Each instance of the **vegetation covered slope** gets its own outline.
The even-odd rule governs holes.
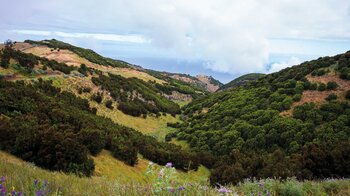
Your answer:
[[[0,151],[0,181],[1,189],[11,195],[14,190],[17,196],[20,193],[27,195],[101,195],[105,196],[110,195],[123,195],[127,196],[146,195],[187,195],[191,196],[202,195],[221,195],[226,194],[249,195],[318,195],[322,196],[331,195],[348,195],[350,191],[350,180],[337,180],[331,179],[317,182],[311,181],[299,182],[294,179],[290,179],[282,182],[271,179],[259,181],[247,181],[237,186],[233,186],[218,188],[211,187],[204,183],[195,183],[190,179],[185,178],[182,174],[176,173],[170,177],[173,183],[168,186],[170,184],[165,183],[169,178],[160,179],[156,173],[149,175],[136,174],[135,178],[140,177],[145,178],[143,184],[130,178],[128,182],[120,178],[106,178],[102,176],[94,176],[89,178],[83,177],[78,177],[72,174],[68,174],[57,172],[52,172],[38,168],[29,163],[23,161],[6,153]],[[137,171],[140,168],[130,168]],[[127,170],[133,174],[134,171]],[[117,166],[113,169],[119,169]]]
[[[213,169],[211,176],[211,183],[235,183],[247,177],[281,177],[296,176],[300,179],[310,179],[334,177],[350,177],[350,171],[350,107],[349,103],[350,95],[350,52],[332,57],[326,57],[304,63],[266,76],[260,79],[230,90],[216,93],[196,100],[184,108],[185,120],[184,124],[174,124],[178,131],[167,136],[168,139],[174,136],[181,140],[186,140],[192,149],[202,154],[202,162]],[[320,93],[328,93],[324,100],[313,103],[313,99],[305,101],[303,97],[311,92]],[[309,76],[321,78],[318,80],[308,81]],[[322,77],[329,77],[334,79],[323,80]],[[283,111],[290,111],[289,115],[284,114]],[[303,100],[303,104],[293,104]],[[335,82],[341,80],[342,84]]]
[[[219,89],[219,91],[229,89],[237,86],[241,86],[251,81],[256,80],[265,76],[265,74],[257,73],[249,73],[251,74],[246,74],[239,77],[235,79],[224,85],[222,85]]]
[[[25,43],[28,43],[34,45],[45,45],[51,48],[58,49],[65,49],[70,50],[75,53],[81,57],[86,59],[94,63],[107,66],[120,67],[130,67],[131,65],[125,62],[112,59],[104,57],[89,49],[86,49],[79,47],[74,46],[64,42],[53,39],[51,40],[36,41],[30,40],[26,40]]]
[[[154,162],[162,164],[172,161],[176,167],[186,171],[190,164],[193,169],[199,167],[195,155],[182,151],[180,147],[170,144],[159,142],[153,137],[144,135],[132,129],[117,124],[109,119],[96,115],[96,108],[92,108],[87,100],[81,98],[70,92],[64,91],[52,85],[52,81],[40,78],[36,80],[19,80],[15,82],[6,81],[6,77],[0,80],[0,133],[0,148],[44,168],[75,173],[90,176],[94,169],[93,160],[88,157],[89,153],[96,156],[103,148],[112,151],[113,156],[130,165],[136,164],[138,153]],[[36,56],[11,49],[11,45],[1,52],[1,63],[2,69],[9,69],[15,64],[23,75],[38,71],[37,67],[46,66],[60,71],[68,69],[66,73],[75,72],[77,68]],[[81,65],[78,70],[83,75],[93,71]],[[98,94],[91,98],[97,102],[101,99]],[[105,107],[110,107],[107,101]],[[180,162],[176,163],[176,156]]]

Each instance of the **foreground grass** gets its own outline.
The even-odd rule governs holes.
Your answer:
[[[130,181],[129,183],[122,182],[117,179],[112,180],[105,177],[93,177],[89,178],[83,177],[81,178],[71,174],[66,174],[58,172],[52,172],[41,169],[31,164],[26,163],[4,152],[0,152],[0,175],[7,181],[0,181],[3,187],[6,186],[7,190],[12,190],[12,186],[16,192],[22,191],[29,195],[36,195],[35,180],[39,181],[38,185],[43,186],[45,179],[48,183],[47,188],[49,191],[47,195],[132,195],[222,195],[291,195],[295,196],[310,195],[350,195],[350,180],[346,179],[338,180],[331,179],[322,181],[310,181],[300,182],[294,179],[289,179],[283,182],[273,179],[268,179],[260,181],[246,181],[236,186],[216,188],[210,187],[202,183],[193,183],[189,181],[185,183],[174,183],[170,181],[171,186],[159,187],[154,185],[161,184],[156,176],[145,184]],[[176,174],[175,180],[182,178]]]
[[[107,179],[112,181],[118,179],[118,182],[128,183],[126,184],[136,183],[145,185],[150,181],[145,175],[148,165],[150,161],[146,159],[139,155],[138,160],[138,164],[133,167],[126,164],[119,160],[114,158],[109,151],[103,150],[97,157],[93,157],[95,164],[95,176],[103,177]],[[190,182],[196,182],[204,184],[207,183],[207,180],[210,174],[209,170],[202,166],[201,165],[197,171],[182,172],[178,170],[177,175],[176,173],[179,182],[183,183]],[[159,170],[161,166],[157,166],[157,170]]]

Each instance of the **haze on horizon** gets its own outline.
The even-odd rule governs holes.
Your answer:
[[[251,0],[240,1],[212,0],[177,1],[151,0],[140,1],[132,0],[104,0],[98,1],[86,0],[82,1],[74,0],[47,1],[39,0],[1,0],[0,5],[0,42],[9,39],[21,41],[28,39],[38,40],[55,38],[73,44],[95,50],[105,56],[123,60],[152,69],[191,74],[204,74],[211,75],[223,82],[227,82],[242,74],[255,72],[270,73],[301,62],[323,56],[330,56],[350,50],[350,1],[342,0],[313,0],[307,1],[297,0],[267,1]]]

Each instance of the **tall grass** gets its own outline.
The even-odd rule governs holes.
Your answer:
[[[42,191],[42,195],[72,195],[121,195],[125,196],[142,195],[240,195],[288,195],[292,196],[305,195],[350,195],[350,179],[328,179],[321,181],[308,181],[300,182],[293,178],[282,181],[276,179],[254,180],[246,180],[236,186],[220,187],[209,187],[206,183],[190,182],[180,182],[179,179],[182,178],[172,167],[152,168],[148,167],[145,177],[148,183],[141,183],[130,181],[126,183],[114,178],[114,180],[103,177],[80,178],[72,174],[66,174],[58,172],[54,172],[41,169],[29,163],[24,162],[16,158],[5,153],[0,152],[0,174],[6,181],[3,182],[0,177],[0,184],[11,194],[12,188],[17,192],[24,192],[28,195],[35,195],[42,189],[48,192]],[[161,174],[160,169],[164,169]]]

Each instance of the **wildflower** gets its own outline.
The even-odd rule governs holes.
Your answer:
[[[153,162],[151,160],[149,163],[149,166],[153,165]]]
[[[264,189],[264,184],[263,183],[259,183],[259,187],[262,189]]]
[[[172,167],[172,163],[170,162],[169,161],[166,165],[167,168],[171,168]]]
[[[268,190],[267,192],[267,196],[270,196],[270,192]]]
[[[40,190],[36,192],[36,196],[42,196],[43,195],[41,190]]]
[[[14,190],[12,190],[11,193],[12,196],[15,196],[16,195],[16,191]]]
[[[174,193],[175,191],[175,189],[171,187],[169,188],[169,192]]]
[[[3,176],[1,176],[0,179],[1,182],[6,182],[6,178]]]
[[[22,196],[25,195],[21,192],[18,192],[18,195],[16,196]]]
[[[4,186],[1,191],[2,195],[6,195],[6,188]]]
[[[225,193],[223,194],[227,193],[231,193],[232,191],[224,187],[220,187],[220,189],[218,189],[219,194],[220,193]]]
[[[39,180],[37,179],[34,180],[34,185],[37,185],[39,182]]]
[[[185,189],[185,187],[183,186],[181,186],[177,189],[180,191]]]

